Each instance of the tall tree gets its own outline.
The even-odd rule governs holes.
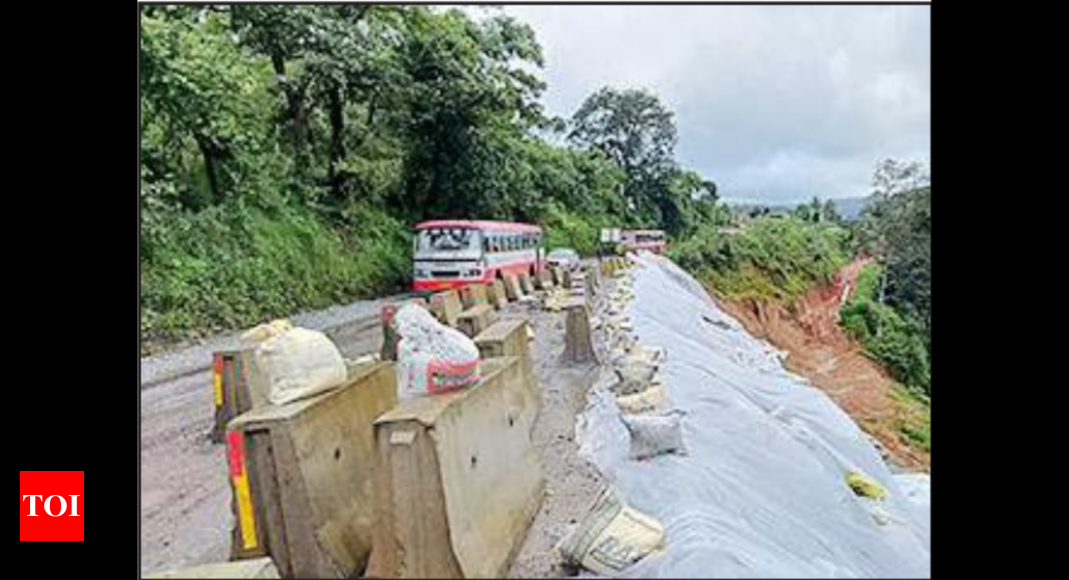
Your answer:
[[[907,314],[924,328],[930,337],[931,311],[931,195],[930,176],[927,167],[921,163],[884,160],[878,164],[874,173],[874,201],[863,213],[858,229],[887,266],[881,281],[881,297]]]
[[[569,138],[574,144],[599,150],[617,163],[627,175],[628,183],[624,192],[629,204],[646,219],[656,219],[659,205],[657,198],[666,196],[675,164],[673,156],[677,135],[672,113],[665,108],[655,95],[643,90],[617,90],[605,87],[590,95],[574,114]]]
[[[440,14],[419,6],[409,13],[408,35],[403,50],[403,62],[410,82],[407,88],[408,117],[405,132],[409,145],[406,167],[407,190],[402,204],[415,216],[479,215],[507,217],[507,208],[517,205],[508,201],[529,177],[524,157],[528,132],[541,118],[537,100],[545,84],[521,68],[525,63],[540,67],[543,58],[531,28],[506,17],[497,17],[479,25],[454,9]]]
[[[239,35],[243,43],[269,58],[278,84],[285,96],[287,107],[286,121],[294,154],[298,157],[300,170],[304,165],[308,135],[308,92],[311,81],[309,77],[300,73],[294,62],[304,56],[311,42],[311,37],[320,22],[317,7],[306,5],[270,5],[236,4],[230,7],[233,28]]]
[[[141,15],[141,92],[143,114],[142,147],[147,169],[159,179],[174,175],[178,183],[179,202],[196,209],[218,202],[242,188],[249,189],[256,172],[264,170],[253,157],[267,153],[273,97],[268,88],[270,73],[265,62],[250,57],[229,40],[227,15],[211,11],[183,12],[176,18],[169,10]],[[201,154],[202,166],[192,166],[187,158],[190,144]],[[202,174],[207,184],[206,191],[198,185]]]

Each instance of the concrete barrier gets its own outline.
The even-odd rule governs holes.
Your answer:
[[[231,562],[207,564],[180,569],[154,573],[142,577],[148,579],[165,579],[180,578],[203,579],[276,579],[280,578],[278,570],[270,558],[263,557],[254,559]]]
[[[533,280],[536,288],[543,291],[552,289],[554,285],[551,274],[547,268],[537,272]]]
[[[492,282],[486,285],[486,289],[489,302],[494,308],[499,310],[505,307],[508,303],[508,297],[505,290],[505,286],[503,281],[499,279],[494,279]]]
[[[463,308],[468,309],[481,304],[489,304],[487,293],[487,287],[481,283],[473,283],[460,288],[460,296]]]
[[[231,560],[270,555],[283,577],[346,578],[362,574],[370,554],[374,512],[372,504],[372,475],[374,462],[373,425],[375,418],[397,405],[396,373],[393,363],[382,362],[368,365],[344,386],[320,395],[283,405],[258,407],[232,420],[227,433],[228,457],[235,523],[232,535]]]
[[[225,438],[226,425],[233,418],[251,409],[253,405],[247,372],[250,350],[243,350],[220,351],[213,353],[213,385],[214,417],[212,429],[209,434],[209,439],[214,443],[222,443]]]
[[[593,264],[584,265],[583,271],[587,278],[591,279],[595,291],[599,291],[602,283],[600,269]]]
[[[378,452],[375,486],[377,517],[372,555],[367,577],[381,578],[503,578],[543,498],[544,478],[529,434],[537,411],[527,400],[520,361],[514,357],[487,359],[480,364],[482,380],[471,388],[403,401],[397,408],[380,417],[375,423],[375,440]]]
[[[566,363],[578,364],[596,362],[596,356],[592,344],[588,309],[584,298],[572,298],[566,305],[565,348],[561,359]]]
[[[504,277],[504,284],[508,301],[515,301],[519,300],[526,295],[523,290],[517,276],[510,274],[506,274]]]
[[[583,274],[584,278],[583,281],[588,301],[592,301],[597,292],[597,287],[595,279],[595,275],[588,271]]]
[[[492,307],[487,304],[478,304],[462,312],[458,318],[457,325],[457,329],[470,337],[474,337],[497,321],[498,317],[497,313]]]
[[[564,281],[563,276],[563,269],[558,266],[552,266],[550,270],[553,281],[555,285],[559,286],[563,285]]]
[[[528,334],[529,322],[525,319],[499,320],[476,336],[474,341],[479,349],[481,358],[485,359],[499,358],[513,356],[519,359],[531,401],[540,410],[542,406],[542,398],[532,356],[530,350],[530,342]]]
[[[452,327],[456,326],[458,317],[463,310],[463,307],[458,292],[454,289],[433,294],[430,299],[430,310],[438,320],[442,323]]]
[[[534,294],[535,290],[530,274],[526,272],[522,272],[518,277],[521,288],[525,295],[529,295]]]

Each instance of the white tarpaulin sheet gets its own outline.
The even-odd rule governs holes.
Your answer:
[[[665,258],[644,253],[633,270],[634,300],[627,311],[640,345],[665,347],[668,355],[660,370],[671,408],[684,411],[684,437],[688,455],[663,455],[642,462],[629,459],[628,431],[621,421],[606,379],[591,390],[589,405],[576,426],[582,453],[612,481],[628,504],[665,524],[666,548],[632,567],[624,575],[634,577],[930,577],[929,485],[927,476],[909,476],[901,487],[857,425],[823,393],[783,368],[781,353],[749,335],[738,322],[721,311],[694,279]],[[881,502],[855,496],[844,480],[849,471],[859,471],[879,482],[888,492]]]

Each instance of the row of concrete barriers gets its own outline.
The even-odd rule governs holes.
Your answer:
[[[582,364],[595,361],[589,326],[590,302],[600,286],[599,267],[576,275],[557,269],[533,278],[526,275],[432,295],[425,304],[442,321],[472,336],[482,355],[480,382],[469,389],[398,402],[394,364],[396,345],[388,320],[401,304],[384,306],[382,360],[351,365],[347,385],[326,393],[278,407],[256,402],[249,378],[256,375],[248,351],[216,352],[215,381],[216,424],[210,436],[226,444],[235,525],[231,532],[231,569],[222,563],[186,572],[221,577],[253,569],[264,575],[263,567],[250,567],[248,561],[269,558],[282,577],[501,577],[506,571],[543,499],[544,479],[530,434],[542,404],[529,346],[529,327],[527,319],[499,319],[496,312],[508,303],[554,287],[569,289],[563,360]]]

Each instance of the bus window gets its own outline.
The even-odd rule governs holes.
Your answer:
[[[462,228],[447,229],[443,228],[422,230],[416,238],[416,251],[451,251],[478,250],[482,245],[478,238],[482,237],[478,231]]]

